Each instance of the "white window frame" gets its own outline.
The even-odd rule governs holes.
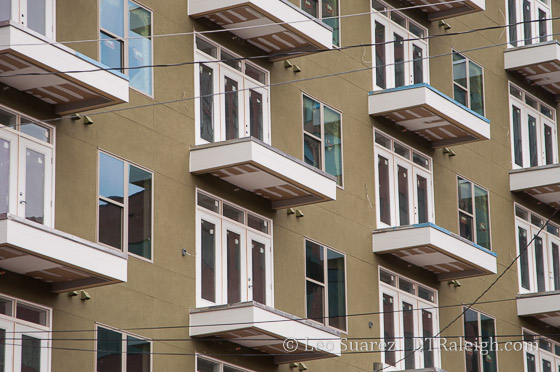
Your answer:
[[[552,12],[549,0],[507,0],[505,1],[507,18],[506,24],[514,25],[509,27],[506,33],[508,42],[507,47],[516,47],[548,41],[552,39]],[[543,11],[547,20],[545,21],[546,31],[542,41],[539,33],[541,22],[537,21],[539,18],[539,10]],[[530,7],[530,20],[536,22],[524,23],[524,6],[526,1]],[[531,33],[528,43],[525,38],[525,26]],[[514,29],[516,33],[516,40],[512,40],[511,33]],[[511,10],[513,14],[510,15],[510,9],[512,2],[515,8]]]
[[[477,313],[477,326],[479,334],[477,338],[481,338],[481,319],[480,315],[483,315],[494,320],[494,335],[492,336],[495,340],[495,345],[490,347],[490,350],[494,350],[496,357],[496,362],[497,370],[499,370],[498,351],[496,348],[496,344],[500,341],[496,339],[498,334],[497,330],[497,326],[496,317],[495,317],[471,307],[468,310],[472,311]],[[463,356],[465,371],[467,371],[467,366],[466,353],[469,347],[473,351],[478,351],[478,371],[482,371],[482,356],[480,352],[481,345],[480,342],[476,345],[472,344],[465,338],[463,341],[465,346],[464,349]],[[465,314],[463,313],[461,317],[463,321],[462,328],[463,335],[466,335],[465,322]]]
[[[512,169],[518,169],[531,167],[528,121],[529,114],[536,120],[537,146],[537,164],[532,166],[537,166],[546,165],[545,132],[545,126],[551,127],[552,151],[552,160],[549,164],[558,163],[557,121],[556,123],[556,110],[512,83],[510,81],[509,86],[509,102],[510,108],[509,112],[510,118],[510,131],[512,162]],[[522,150],[521,152],[522,158],[522,165],[516,164],[515,153],[513,111],[514,107],[520,110],[520,118]],[[522,100],[512,94],[512,90],[517,90],[522,96]],[[525,101],[530,100],[536,104],[538,108],[534,108]],[[544,109],[551,112],[552,118],[543,113]]]
[[[310,0],[317,2],[317,16],[314,15],[308,12],[304,9],[304,2],[307,0],[300,0],[300,7],[303,11],[320,20],[327,24],[326,20],[335,19],[334,17],[328,16],[323,16],[323,4],[322,4],[324,0]],[[341,0],[337,0],[338,10],[337,8],[337,13],[339,16],[337,16],[338,22],[338,44],[332,43],[333,48],[340,48],[342,44],[341,17],[340,19],[340,4]],[[333,31],[334,34],[334,28]],[[325,19],[322,18],[327,18]]]
[[[121,250],[131,256],[152,263],[154,262],[154,206],[155,204],[154,195],[155,173],[148,169],[135,163],[125,159],[107,151],[98,148],[97,155],[97,179],[96,190],[97,194],[96,213],[96,241],[100,244],[111,249]],[[151,258],[149,259],[128,251],[128,219],[129,205],[128,201],[129,197],[128,193],[129,175],[129,164],[150,174],[152,178],[151,197],[151,247]],[[111,199],[101,196],[99,187],[100,181],[100,155],[102,154],[111,157],[122,162],[124,170],[123,175],[124,179],[123,202],[121,203]],[[99,235],[100,231],[99,226],[100,219],[99,212],[99,206],[98,204],[100,200],[119,207],[123,210],[122,215],[121,242],[122,246],[120,249],[103,243],[99,241]]]
[[[409,219],[409,225],[419,224],[417,189],[417,175],[420,175],[427,180],[428,196],[427,206],[428,210],[428,222],[435,222],[435,215],[433,189],[433,161],[431,157],[413,148],[378,130],[374,130],[374,158],[375,178],[376,200],[376,216],[377,228],[400,226],[399,220],[398,189],[398,164],[409,170]],[[378,160],[380,156],[388,159],[389,175],[389,199],[391,219],[391,223],[387,224],[381,221],[380,205],[379,196],[380,198],[379,187],[380,187],[379,178]],[[412,158],[414,152],[427,159],[429,163],[429,169],[419,166],[410,159],[405,158],[391,150],[375,142],[375,135],[378,134],[390,140],[391,149],[394,149],[395,144],[408,149]]]
[[[105,324],[95,322],[95,339],[97,340],[98,329],[103,328],[121,334],[122,341],[121,352],[122,350],[121,356],[122,354],[121,363],[122,361],[121,370],[123,372],[135,372],[133,371],[127,371],[126,365],[127,361],[127,336],[131,336],[138,339],[144,340],[149,342],[150,348],[150,371],[154,371],[153,366],[153,346],[154,344],[151,339],[146,337],[142,336],[126,331],[113,327],[109,326]],[[95,351],[94,349],[95,357],[95,371],[97,371],[97,358],[98,346],[96,341],[95,344]]]
[[[41,347],[40,351],[41,357],[41,371],[50,372],[51,368],[52,328],[52,309],[44,306],[26,301],[10,296],[0,294],[0,298],[8,300],[12,302],[11,309],[11,315],[0,314],[0,328],[5,328],[7,341],[5,344],[5,364],[6,371],[19,371],[21,367],[20,365],[22,348],[22,336],[27,334],[32,337],[41,340]],[[32,307],[46,312],[46,326],[23,320],[17,318],[16,312],[18,303]]]
[[[45,178],[44,201],[44,220],[43,225],[50,227],[54,227],[55,210],[55,180],[56,132],[55,127],[44,123],[27,115],[25,115],[1,105],[0,106],[1,110],[14,115],[16,120],[15,127],[8,127],[0,124],[0,137],[6,140],[12,144],[10,151],[10,162],[14,159],[15,166],[10,166],[9,213],[25,218],[25,207],[26,203],[25,186],[25,168],[26,162],[20,160],[25,158],[25,149],[30,149],[45,155]],[[48,131],[50,136],[50,141],[42,141],[32,136],[21,131],[21,127],[27,124],[21,121],[32,122]]]
[[[441,367],[441,354],[439,346],[439,340],[436,336],[439,332],[438,291],[435,289],[410,279],[402,275],[397,274],[380,266],[378,272],[379,294],[379,308],[383,310],[383,295],[386,294],[392,297],[394,301],[393,306],[394,312],[387,314],[383,311],[379,319],[381,341],[385,341],[384,336],[384,316],[393,316],[393,323],[395,327],[395,345],[389,351],[394,350],[396,365],[394,366],[386,363],[385,358],[385,350],[381,351],[381,360],[387,371],[396,371],[405,369],[405,362],[404,357],[410,355],[410,351],[404,353],[404,339],[402,302],[406,302],[413,305],[412,314],[414,318],[414,350],[415,369],[421,369],[424,364],[424,355],[419,343],[422,339],[423,335],[422,318],[422,310],[426,310],[432,314],[433,333],[432,344],[434,367]],[[419,286],[426,288],[434,293],[434,302],[430,302],[416,295],[398,288],[399,277],[413,284],[416,292]],[[396,287],[381,281],[381,270],[395,277]],[[384,347],[391,347],[387,345]]]
[[[412,47],[417,46],[422,50],[422,83],[429,83],[429,61],[427,58],[429,55],[429,48],[427,39],[423,39],[409,30],[411,25],[422,31],[424,37],[428,37],[428,30],[402,13],[397,11],[382,0],[374,0],[386,11],[379,11],[372,8],[371,23],[371,33],[372,40],[376,40],[375,35],[376,22],[385,27],[385,43],[384,47],[385,53],[385,87],[379,85],[376,79],[376,48],[372,47],[372,62],[373,66],[372,71],[374,90],[379,90],[395,88],[395,57],[394,49],[395,47],[394,34],[397,34],[405,40],[413,39],[413,41],[404,41],[404,82],[403,86],[414,84],[413,65],[414,56]],[[406,27],[403,26],[391,20],[391,16],[397,16],[405,21]]]
[[[263,140],[267,145],[271,143],[270,96],[270,72],[246,60],[240,60],[241,72],[219,60],[222,51],[234,57],[240,57],[231,51],[212,41],[195,33],[194,37],[195,49],[194,55],[195,61],[200,63],[195,64],[195,137],[195,144],[206,144],[210,142],[202,138],[200,131],[201,114],[200,109],[200,70],[202,65],[213,70],[213,126],[214,138],[212,142],[226,141],[225,112],[224,76],[227,75],[239,83],[238,89],[239,95],[239,128],[238,138],[250,136],[250,112],[249,107],[251,89],[263,95]],[[216,48],[217,52],[217,58],[209,55],[196,48],[196,39],[200,39]],[[265,74],[265,83],[260,82],[245,74],[245,69],[247,65]]]
[[[551,371],[558,371],[560,367],[560,356],[555,353],[555,349],[560,348],[560,344],[554,341],[540,335],[525,328],[522,328],[523,340],[523,349],[524,371],[528,371],[527,358],[527,354],[532,354],[535,358],[535,372],[543,372],[542,363],[544,359],[551,363]],[[540,347],[539,339],[543,339],[551,344],[552,348],[552,351],[548,351]],[[524,337],[528,335],[535,338],[534,341],[527,341]]]
[[[545,291],[554,291],[554,268],[552,243],[556,245],[560,248],[560,226],[549,221],[549,226],[540,232],[539,236],[542,240],[543,246],[543,266],[544,270],[543,274],[544,278]],[[521,249],[526,248],[520,246],[519,237],[519,228],[524,229],[527,234],[526,238],[528,244],[532,238],[542,227],[536,225],[531,222],[533,218],[537,219],[543,224],[547,219],[518,204],[514,204],[515,222],[515,233],[517,249],[517,254],[521,254]],[[535,246],[534,242],[529,246],[525,252],[528,261],[529,289],[523,287],[522,282],[521,259],[517,260],[519,293],[538,293],[536,260],[535,251]],[[521,217],[516,212],[519,210],[527,213],[528,220]]]
[[[225,238],[227,231],[227,227],[241,236],[240,250],[241,258],[241,276],[240,281],[246,285],[241,285],[241,302],[252,301],[251,266],[252,261],[250,243],[253,239],[264,244],[268,254],[265,256],[266,278],[266,306],[274,307],[274,265],[273,232],[272,220],[204,191],[196,189],[196,198],[197,202],[196,211],[196,308],[227,304],[227,242]],[[213,223],[216,229],[214,233],[216,250],[215,261],[216,274],[215,279],[215,295],[216,303],[202,298],[202,275],[201,226],[202,220]],[[265,221],[268,225],[269,235],[248,226],[247,219],[248,213]],[[244,223],[237,222],[223,215],[223,207],[224,203],[237,209],[244,213]],[[218,212],[215,212],[198,205],[198,194],[212,198],[217,202]]]
[[[476,212],[474,187],[476,186],[481,189],[487,192],[488,198],[488,227],[487,227],[490,232],[489,237],[489,243],[490,247],[484,249],[492,250],[492,238],[491,213],[490,192],[488,189],[459,174],[456,174],[457,205],[458,230],[458,235],[460,235],[460,218],[461,218],[460,214],[461,212],[472,218],[473,222],[473,238],[472,242],[478,245],[476,230],[477,219],[476,218]],[[459,178],[463,179],[463,180],[468,182],[472,185],[471,190],[471,194],[472,206],[473,210],[470,214],[465,210],[459,208]]]
[[[485,87],[486,89],[485,78],[485,69],[483,65],[475,61],[466,55],[462,52],[456,50],[452,50],[452,59],[451,57],[452,64],[451,69],[452,67],[452,87],[453,93],[455,85],[464,90],[466,90],[466,107],[474,111],[471,107],[471,95],[470,72],[469,67],[471,63],[477,66],[481,69],[482,73],[482,113],[475,112],[480,115],[485,116],[486,110],[486,106],[485,102],[486,96]],[[466,75],[465,79],[468,86],[463,86],[455,82],[455,77],[453,71],[453,67],[456,63],[460,63],[460,61],[453,61],[453,54],[458,54],[465,60],[466,68]],[[453,99],[458,102],[454,95]]]
[[[210,362],[218,364],[218,371],[215,372],[223,372],[224,367],[228,367],[232,369],[235,369],[236,372],[253,372],[255,371],[251,370],[228,363],[222,361],[214,358],[209,357],[205,356],[207,355],[195,354],[195,371],[198,371],[198,359],[202,359]]]

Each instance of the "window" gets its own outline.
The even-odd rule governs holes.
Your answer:
[[[252,372],[244,368],[242,368],[229,364],[213,359],[208,358],[206,357],[196,356],[196,371],[199,372]]]
[[[273,307],[273,276],[272,225],[271,221],[218,198],[199,191],[197,195],[197,224],[196,228],[197,244],[196,250],[197,268],[197,307],[201,307],[224,304],[230,304],[247,301],[254,301]]]
[[[459,230],[461,236],[487,249],[491,249],[490,234],[489,203],[489,195],[487,190],[459,176],[457,177],[458,187]]]
[[[307,318],[315,320],[329,326],[345,331],[347,330],[346,315],[345,256],[337,251],[306,239],[306,296]]]
[[[152,65],[152,12],[134,2],[125,0],[100,0],[100,60],[104,65],[114,68],[119,68],[130,77],[130,86],[143,93],[151,96],[153,92],[153,67],[139,67]]]
[[[201,37],[195,37],[196,47],[195,57],[196,61],[206,61],[197,65],[195,76],[195,84],[198,97],[195,104],[196,130],[196,139],[199,144],[204,143],[215,142],[251,136],[270,144],[269,93],[268,80],[269,76],[267,72],[227,50]],[[218,59],[225,62],[211,62]]]
[[[549,372],[560,371],[560,344],[544,337],[525,330],[523,330],[524,351],[525,355],[524,362],[525,372]]]
[[[0,371],[17,371],[46,372],[50,369],[51,332],[51,310],[40,306],[7,296],[0,295]]]
[[[382,340],[385,344],[382,353],[382,361],[387,365],[392,366],[399,370],[411,370],[441,366],[437,338],[433,338],[438,332],[437,291],[419,284],[406,278],[380,268],[379,272],[380,300],[380,306],[382,310],[382,315],[380,320]]]
[[[373,9],[372,16],[373,38],[376,44],[373,49],[374,73],[374,89],[385,89],[426,82],[429,80],[428,47],[427,39],[421,39],[427,37],[427,29],[417,24],[381,0],[372,0]]]
[[[497,354],[496,356],[497,344],[495,326],[495,320],[479,312],[472,309],[467,309],[464,315],[465,354],[466,364],[466,372],[497,372]]]
[[[102,152],[99,152],[99,185],[98,208],[98,238],[99,242],[149,260],[152,260],[152,202],[153,198],[152,189],[153,177],[152,173],[137,166]]]
[[[340,46],[340,19],[338,18],[340,13],[339,8],[339,0],[301,0],[301,8],[314,17],[322,20],[326,24],[333,28],[333,38],[332,42],[334,46]]]
[[[151,342],[144,338],[121,331],[97,325],[97,343],[96,372],[151,372],[151,355],[152,351]]]
[[[378,131],[374,131],[375,145],[376,199],[377,227],[383,227],[407,225],[434,221],[434,211],[433,204],[432,159]]]
[[[0,0],[0,21],[5,21],[10,20],[49,38],[54,39],[55,35],[54,31],[55,9],[55,0]]]
[[[54,211],[53,204],[54,166],[53,162],[54,144],[54,128],[33,119],[28,118],[18,113],[0,107],[0,214],[9,213],[25,218],[31,221],[52,227]]]
[[[484,116],[483,78],[483,71],[482,67],[457,52],[453,52],[453,85],[454,99],[458,102],[469,108],[473,111]]]
[[[304,161],[308,164],[324,171],[336,177],[337,184],[342,186],[343,182],[342,157],[342,131],[341,114],[333,109],[305,95],[303,97]]]
[[[551,10],[549,0],[506,0],[509,27],[508,32],[508,41],[511,46],[522,46],[551,40],[552,35]]]
[[[546,219],[516,204],[515,208],[516,234],[518,250],[518,254],[522,253],[518,260],[519,286],[521,293],[534,292],[540,292],[560,290],[560,226],[550,222],[537,236],[540,229],[544,226]],[[534,237],[532,244],[523,252],[522,251]]]
[[[548,106],[522,90],[510,83],[510,112],[513,168],[517,168],[530,167],[557,163],[558,159],[557,150],[557,141],[556,110]]]

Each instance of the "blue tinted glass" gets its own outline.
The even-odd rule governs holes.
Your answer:
[[[152,64],[151,41],[151,13],[135,4],[129,1],[129,51],[129,67],[133,67],[148,66]],[[130,69],[128,72],[130,79],[130,85],[136,89],[150,95],[152,94],[152,67],[144,67],[146,68]]]
[[[124,37],[124,2],[121,0],[100,0],[100,20],[101,28],[106,30],[120,37]]]
[[[109,67],[118,68],[122,67],[122,41],[117,40],[113,39],[108,35],[102,32],[100,34],[101,41],[100,44],[100,62],[105,65]]]
[[[122,203],[124,199],[124,165],[122,161],[102,153],[100,153],[99,164],[99,193],[100,195]]]

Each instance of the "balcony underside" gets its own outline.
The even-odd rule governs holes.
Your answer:
[[[6,21],[0,23],[0,82],[21,91],[25,92],[54,106],[56,113],[60,115],[118,104],[128,101],[128,79],[122,74],[99,70],[107,67],[66,47],[59,45],[51,45],[50,41],[18,25]],[[69,71],[89,71],[87,72],[71,72]]]
[[[341,355],[341,340],[339,332],[325,327],[315,322],[300,319],[294,316],[255,302],[245,302],[229,305],[223,305],[190,310],[190,336],[202,338],[216,337],[268,354],[272,354],[275,363],[279,364],[332,357]],[[285,339],[297,339],[299,348],[290,352],[284,346]]]
[[[515,48],[506,49],[504,53],[504,62],[506,70],[520,73],[531,84],[537,85],[555,95],[557,102],[560,98],[560,44],[555,41],[541,43]]]
[[[93,287],[127,281],[127,257],[124,253],[111,250],[79,238],[18,217],[0,214],[0,268],[32,277],[51,284],[53,292],[62,292]]]
[[[490,125],[487,119],[465,107],[427,84],[417,84],[381,91],[371,92],[369,98],[369,114],[374,117],[383,116],[408,130],[413,132],[430,141],[433,148],[461,144],[490,139]]]
[[[373,234],[373,252],[379,254],[391,254],[409,263],[435,273],[439,281],[492,274],[497,272],[496,254],[461,237],[431,223],[422,224],[375,230]]]
[[[515,192],[524,192],[541,202],[549,205],[554,208],[560,208],[560,163],[549,165],[514,170],[510,171],[510,191]]]
[[[450,2],[439,0],[408,0],[408,2],[414,5],[423,5],[420,9],[428,15],[428,19],[432,21],[459,16],[472,13],[483,11],[485,10],[485,0],[466,0],[463,2]],[[428,5],[430,6],[423,6]]]
[[[312,17],[286,0],[190,0],[189,5],[189,15],[195,19],[204,17],[213,23],[229,31],[240,38],[245,40],[269,54],[272,61],[297,57],[301,53],[312,52],[318,49],[332,49],[332,28]]]
[[[337,188],[335,178],[260,141],[251,137],[245,138],[192,147],[190,153],[190,171],[195,174],[211,174],[248,191],[252,192],[270,201],[273,208],[278,209],[335,200]]]
[[[517,302],[518,316],[525,317],[533,317],[549,325],[560,328],[560,291],[552,291],[550,292],[545,292],[522,294],[518,295]]]

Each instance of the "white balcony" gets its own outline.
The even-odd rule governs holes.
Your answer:
[[[558,97],[560,94],[560,44],[556,41],[551,41],[514,48],[509,48],[504,51],[504,66],[506,70],[520,73],[530,84],[534,84],[539,86]]]
[[[60,115],[103,107],[121,103],[128,102],[129,84],[127,77],[117,72],[104,71],[98,69],[107,67],[69,48],[59,44],[53,45],[52,40],[48,39],[37,33],[11,21],[1,21],[0,26],[0,82],[16,89],[30,94],[54,106],[56,113]],[[88,71],[86,72],[69,72],[71,71]]]
[[[497,263],[496,254],[451,232],[431,223],[380,229],[373,232],[373,252],[379,254],[391,254],[411,264],[426,269],[435,273],[439,281],[492,274],[497,273]]]
[[[254,302],[244,302],[230,305],[223,305],[204,308],[191,309],[189,326],[190,336],[203,338],[216,337],[268,354],[272,354],[275,363],[279,364],[332,357],[341,355],[341,337],[338,331],[327,328],[316,322],[305,320],[267,306]],[[297,349],[295,343],[285,344],[285,340],[297,340]]]
[[[125,253],[113,250],[71,235],[19,217],[4,214],[0,216],[0,268],[32,277],[51,284],[53,292],[62,292],[123,282],[127,281],[127,257]]]
[[[311,16],[286,0],[190,0],[188,4],[188,14],[194,18],[205,18],[266,52],[271,55],[271,60],[279,60],[297,57],[299,52],[304,53],[312,52],[318,49],[332,49],[332,28]]]
[[[429,20],[432,21],[464,15],[484,11],[485,9],[485,0],[466,0],[462,2],[451,2],[439,0],[408,0],[408,2],[414,5],[421,5],[425,7],[419,8],[427,14]]]
[[[254,193],[270,201],[272,208],[279,209],[328,201],[336,199],[337,185],[334,177],[284,153],[263,142],[252,137],[244,138],[191,147],[190,154],[190,172],[196,174],[211,174],[241,188]]]
[[[510,191],[515,192],[524,192],[541,202],[556,208],[560,208],[560,163],[555,164],[519,169],[510,171]]]
[[[433,148],[455,145],[490,139],[490,124],[489,120],[440,92],[428,84],[424,83],[379,91],[370,92],[369,99],[369,114],[375,117],[382,116],[430,141]]]
[[[517,295],[517,306],[518,316],[525,317],[533,317],[549,325],[556,327],[560,327],[560,291],[552,291],[548,292],[544,292],[521,294]]]

